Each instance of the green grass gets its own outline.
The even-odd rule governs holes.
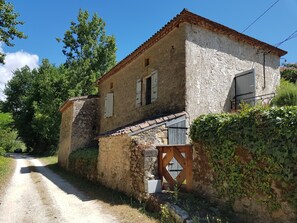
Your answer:
[[[42,161],[42,163],[44,163],[46,165],[57,164],[58,160],[58,157],[56,156],[50,156],[46,157],[42,157],[38,159]]]
[[[15,162],[12,158],[0,156],[0,191],[3,191],[4,188],[7,184],[10,178],[13,173],[15,166]]]

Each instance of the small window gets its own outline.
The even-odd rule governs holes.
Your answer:
[[[146,105],[150,104],[155,101],[157,100],[158,81],[158,73],[159,72],[155,71],[153,72],[152,72],[151,76],[146,79]]]
[[[150,61],[149,62],[149,58],[146,58],[145,61],[145,67],[148,66]]]
[[[107,94],[105,98],[105,118],[110,117],[114,116],[113,115],[113,93],[107,93]]]
[[[146,105],[151,104],[151,99],[152,93],[151,95],[152,84],[152,80],[151,76],[147,78],[146,81]]]

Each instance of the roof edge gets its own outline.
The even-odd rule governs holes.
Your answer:
[[[62,113],[70,106],[76,101],[80,100],[84,100],[94,98],[99,98],[99,96],[97,95],[86,95],[88,96],[83,96],[73,97],[68,99],[60,106],[59,111],[60,112]]]
[[[208,30],[214,31],[227,36],[232,39],[236,41],[246,43],[264,51],[264,53],[273,53],[280,57],[286,54],[287,52],[283,50],[269,44],[256,39],[247,35],[241,33],[235,30],[223,25],[200,16],[191,12],[184,8],[181,12],[172,19],[151,37],[123,59],[118,63],[110,70],[94,82],[98,85],[103,82],[115,73],[117,72],[130,63],[140,55],[156,43],[181,24],[185,22],[191,24],[199,26]]]

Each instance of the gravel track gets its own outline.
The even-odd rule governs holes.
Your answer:
[[[0,223],[20,223],[61,222],[77,222],[81,223],[88,222],[99,222],[101,223],[118,222],[118,220],[101,207],[96,200],[91,200],[81,192],[59,176],[47,168],[37,159],[28,156],[18,155],[14,155],[17,163],[16,168],[10,183],[3,194],[0,198]]]

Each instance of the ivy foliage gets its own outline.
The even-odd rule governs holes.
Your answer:
[[[275,209],[279,207],[279,204],[276,193],[272,185],[276,185],[282,192],[282,196],[297,210],[297,120],[297,106],[289,107],[262,107],[246,108],[238,113],[202,115],[193,122],[191,126],[190,133],[193,142],[202,143],[207,153],[215,175],[215,186],[220,194],[231,201],[236,198],[240,198],[257,194],[259,201],[267,204],[269,208]]]

